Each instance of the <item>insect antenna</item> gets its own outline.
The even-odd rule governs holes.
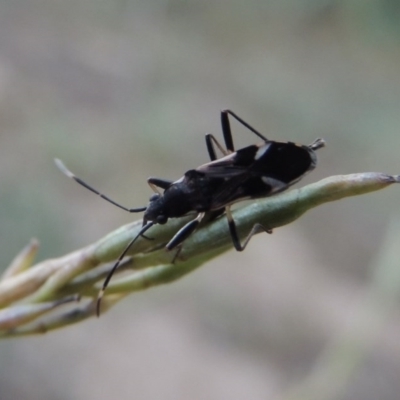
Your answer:
[[[70,171],[67,168],[60,159],[54,159],[55,163],[58,168],[68,177],[74,180],[81,185],[99,196],[105,200],[118,207],[122,209],[131,213],[141,212],[145,211],[148,207],[132,208],[128,208],[116,202],[107,196],[101,193],[75,175]]]
[[[139,232],[128,244],[124,250],[120,255],[118,259],[108,274],[99,293],[97,298],[96,313],[99,318],[100,314],[100,309],[101,301],[104,295],[106,289],[113,275],[117,269],[120,263],[130,248],[138,238],[138,237],[143,236],[144,232],[145,232],[155,224],[151,221],[144,225]]]

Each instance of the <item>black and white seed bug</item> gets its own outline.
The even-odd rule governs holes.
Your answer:
[[[270,228],[258,224],[254,226],[242,244],[241,244],[230,208],[232,204],[243,200],[267,197],[283,191],[297,182],[316,167],[317,160],[315,151],[325,145],[324,139],[317,139],[308,146],[287,142],[271,141],[230,110],[223,110],[221,114],[222,132],[226,148],[224,148],[212,134],[206,134],[205,139],[208,152],[211,161],[195,169],[188,170],[180,179],[173,181],[151,177],[146,181],[155,193],[150,198],[147,206],[138,208],[127,208],[94,189],[67,169],[61,161],[57,159],[56,163],[60,170],[86,188],[118,207],[131,213],[144,212],[142,229],[130,242],[120,256],[105,280],[98,299],[98,314],[100,300],[114,272],[135,241],[155,224],[166,224],[169,218],[178,218],[194,212],[196,216],[178,231],[165,246],[167,250],[178,248],[178,253],[184,241],[196,230],[206,213],[213,212],[216,216],[225,212],[233,245],[237,251],[243,251],[253,235],[261,229],[270,233]],[[259,144],[251,145],[235,151],[229,119],[229,114],[263,141]],[[219,149],[224,157],[217,159],[215,146]]]

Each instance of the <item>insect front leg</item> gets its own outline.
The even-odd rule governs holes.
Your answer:
[[[166,245],[167,250],[172,250],[176,248],[177,250],[173,258],[171,263],[174,264],[182,250],[183,243],[196,229],[204,217],[205,213],[203,212],[198,214],[198,216],[193,220],[189,222],[178,231],[170,241]]]
[[[157,188],[158,187],[165,190],[166,189],[174,182],[169,180],[158,178],[154,178],[150,177],[147,181],[152,190],[156,193],[161,194]]]
[[[272,233],[272,229],[266,227],[261,224],[257,223],[253,226],[250,232],[242,244],[240,242],[235,223],[231,212],[230,207],[226,207],[225,210],[229,228],[234,247],[238,251],[243,251],[254,234],[261,232],[259,231],[264,231],[270,234]]]
[[[205,213],[201,212],[202,213],[199,213],[195,219],[189,222],[180,229],[173,237],[168,243],[166,246],[167,250],[171,250],[175,248],[184,242],[196,229],[204,217]]]

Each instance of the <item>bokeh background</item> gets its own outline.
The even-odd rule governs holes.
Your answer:
[[[269,1],[123,0],[1,0],[0,5],[0,254],[2,269],[33,236],[41,241],[40,259],[59,256],[94,241],[133,218],[65,178],[54,165],[53,157],[62,158],[73,171],[96,187],[128,206],[144,206],[151,192],[145,181],[148,176],[177,179],[188,169],[208,161],[203,135],[208,131],[220,136],[219,111],[229,107],[272,139],[309,143],[317,137],[324,137],[329,147],[319,152],[319,167],[301,185],[332,175],[366,171],[400,173],[400,3],[395,0],[273,0]],[[125,399],[201,400],[210,399],[286,399],[397,400],[400,392],[400,314],[397,273],[400,268],[399,187],[326,205],[306,214],[302,219],[267,236],[259,234],[243,253],[229,252],[178,282],[131,296],[107,315],[40,337],[8,340],[0,342],[0,399],[82,400]],[[254,142],[254,136],[233,124],[237,147]]]

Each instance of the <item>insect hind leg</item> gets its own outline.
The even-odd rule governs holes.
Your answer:
[[[234,153],[233,140],[228,115],[230,115],[234,118],[240,123],[264,141],[268,141],[268,139],[258,131],[246,122],[236,114],[232,111],[228,109],[221,111],[221,121],[222,129],[227,149]]]
[[[228,224],[232,240],[234,246],[237,251],[243,251],[246,247],[250,240],[254,235],[263,231],[267,233],[272,234],[272,228],[266,227],[259,223],[254,224],[251,230],[247,236],[242,245],[240,242],[235,223],[231,212],[230,207],[226,207],[225,210],[228,222]]]

